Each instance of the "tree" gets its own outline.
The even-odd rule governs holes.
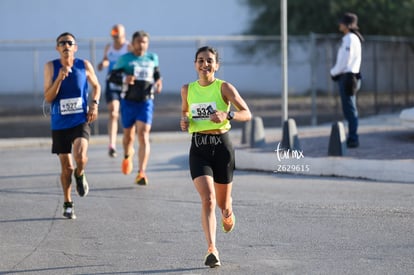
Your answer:
[[[414,0],[349,0],[345,1],[341,0],[287,0],[288,12],[288,31],[289,35],[307,35],[312,32],[317,33],[338,33],[338,27],[337,23],[341,15],[345,12],[353,12],[358,15],[361,33],[365,35],[411,36],[414,36]],[[244,32],[245,35],[280,35],[280,1],[272,0],[241,0],[242,4],[247,5],[251,11],[252,20],[250,25]],[[245,46],[244,51],[253,52],[257,52],[261,50],[270,51],[276,50],[268,43],[258,41],[258,42]]]

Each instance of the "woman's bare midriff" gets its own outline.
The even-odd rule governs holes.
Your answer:
[[[205,134],[218,135],[223,134],[229,131],[227,130],[208,130],[204,131],[201,131],[197,133]]]

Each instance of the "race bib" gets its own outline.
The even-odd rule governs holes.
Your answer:
[[[211,113],[208,109],[209,109],[209,106],[211,106],[213,110],[216,110],[216,103],[214,102],[210,102],[208,103],[199,103],[191,104],[190,108],[193,120],[207,120],[211,119],[209,117]]]
[[[148,66],[148,64],[144,64],[144,66],[135,66],[134,69],[134,75],[136,79],[136,80],[140,80],[147,81],[152,83],[153,81],[153,73],[154,71],[152,66]]]
[[[82,103],[82,98],[80,97],[76,98],[60,99],[60,111],[61,115],[67,115],[71,114],[82,113],[83,112]]]

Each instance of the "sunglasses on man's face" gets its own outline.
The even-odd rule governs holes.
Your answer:
[[[70,47],[71,46],[75,45],[75,42],[73,41],[67,40],[69,41],[60,41],[58,42],[58,46],[61,46],[62,47],[66,45],[67,43]]]

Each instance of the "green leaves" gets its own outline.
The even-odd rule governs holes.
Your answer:
[[[288,8],[288,30],[289,34],[294,35],[309,34],[310,32],[319,33],[330,33],[337,32],[338,28],[337,24],[338,20],[343,13],[349,11],[357,14],[359,18],[359,24],[361,32],[365,35],[381,35],[410,36],[414,35],[414,0],[349,0],[345,1],[341,0],[291,0],[287,2]],[[251,12],[251,25],[245,30],[244,34],[257,35],[280,35],[280,1],[274,0],[242,0],[241,2],[250,8]]]

